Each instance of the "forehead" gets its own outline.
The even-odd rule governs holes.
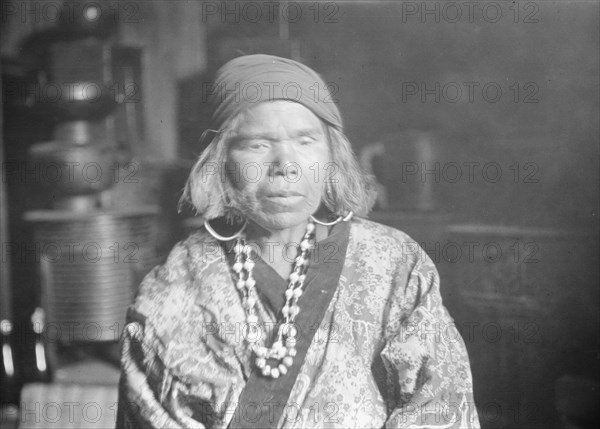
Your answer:
[[[301,130],[312,129],[323,134],[323,128],[321,120],[310,110],[301,104],[290,101],[280,100],[259,103],[248,108],[241,113],[235,131],[239,133],[255,132],[259,131],[264,132],[296,131]]]

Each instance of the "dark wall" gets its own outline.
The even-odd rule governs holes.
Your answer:
[[[457,9],[440,2],[388,2],[353,5],[346,3],[338,4],[337,23],[303,21],[303,37],[308,41],[307,60],[339,89],[337,97],[346,121],[347,132],[357,149],[380,139],[386,134],[410,129],[435,130],[437,143],[435,159],[443,170],[444,163],[457,162],[462,168],[462,179],[454,183],[455,171],[441,171],[436,190],[442,210],[463,213],[473,220],[555,224],[570,221],[597,224],[598,202],[598,79],[599,73],[598,2],[554,2],[477,2],[470,16],[466,5],[460,8],[463,17],[454,23]],[[501,168],[503,177],[494,184],[492,166],[483,177],[482,169],[485,162],[497,162]],[[466,162],[480,162],[473,181],[469,183]],[[500,18],[493,18],[498,9],[489,4],[500,5]],[[434,12],[437,7],[440,12],[421,15],[425,8]],[[496,88],[500,88],[503,94],[496,96]],[[469,85],[474,89],[469,100]]]

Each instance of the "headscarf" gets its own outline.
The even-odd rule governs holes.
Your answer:
[[[227,120],[248,107],[264,101],[285,100],[295,101],[305,106],[321,119],[341,130],[343,125],[340,113],[324,81],[318,74],[308,67],[296,61],[271,55],[257,54],[239,57],[230,61],[220,68],[210,92],[210,100],[214,109],[210,127],[219,131]]]

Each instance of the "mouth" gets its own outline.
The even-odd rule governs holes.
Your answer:
[[[270,192],[265,195],[265,198],[285,198],[300,197],[304,197],[304,194],[301,193],[296,191],[288,190],[280,190],[282,191]]]
[[[268,202],[280,206],[291,207],[301,203],[304,199],[304,197],[297,195],[292,196],[269,196],[264,199]]]
[[[295,191],[285,190],[280,191],[272,192],[267,193],[264,197],[265,202],[272,205],[284,207],[295,207],[303,203],[305,196],[304,194]]]

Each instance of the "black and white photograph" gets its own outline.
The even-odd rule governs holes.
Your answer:
[[[1,136],[0,255],[1,382],[0,429],[216,428],[555,429],[590,429],[600,425],[600,1],[592,0],[203,1],[199,0],[1,0],[0,5]]]

